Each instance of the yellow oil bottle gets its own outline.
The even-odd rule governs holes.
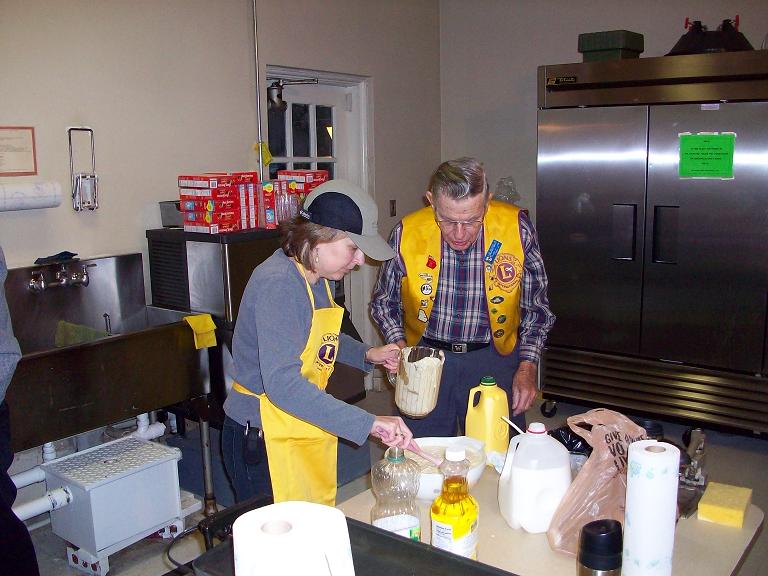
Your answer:
[[[444,477],[441,494],[433,501],[431,508],[431,542],[433,546],[473,559],[477,559],[479,507],[477,502],[469,493],[467,475],[470,465],[463,448],[448,447],[445,453],[445,459],[439,468]]]
[[[486,376],[481,379],[480,385],[471,389],[469,393],[465,429],[466,435],[485,442],[485,453],[496,452],[506,453],[509,445],[509,425],[502,419],[509,416],[509,409],[507,393],[499,387],[492,376]]]

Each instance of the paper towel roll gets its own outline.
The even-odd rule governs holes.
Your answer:
[[[331,507],[307,502],[289,501],[266,506],[243,514],[233,523],[233,543],[235,576],[354,576],[354,568],[346,519],[341,511]]]
[[[680,455],[678,448],[670,444],[653,440],[640,440],[629,445],[628,456],[626,502],[624,530],[624,544],[622,560],[622,575],[627,576],[667,576],[671,574],[676,518],[679,461]]]
[[[58,182],[44,182],[40,183],[0,184],[0,211],[9,211],[56,207],[61,204],[61,188]]]

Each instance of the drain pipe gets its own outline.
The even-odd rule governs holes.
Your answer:
[[[10,477],[17,489],[20,489],[45,480],[45,474],[41,467],[37,466],[33,468],[13,475]],[[42,452],[42,456],[43,462],[49,462],[57,458],[54,442],[48,442],[43,445]]]
[[[20,489],[33,484],[41,482],[45,480],[45,474],[43,470],[39,465],[33,468],[13,475],[11,478],[17,489]]]
[[[130,434],[130,436],[146,440],[151,440],[159,437],[165,434],[165,425],[160,422],[149,423],[149,416],[146,412],[137,416],[137,430]]]
[[[47,492],[41,497],[36,499],[19,505],[12,508],[14,513],[21,521],[25,521],[36,516],[49,512],[67,505],[71,503],[73,498],[71,491],[68,487],[61,487]]]

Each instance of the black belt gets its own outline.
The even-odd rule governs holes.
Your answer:
[[[455,353],[465,353],[480,350],[488,347],[490,343],[458,342],[445,342],[425,337],[422,337],[421,344],[433,348],[449,351]]]

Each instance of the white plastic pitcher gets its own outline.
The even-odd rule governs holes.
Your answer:
[[[541,423],[531,423],[526,433],[515,436],[510,442],[505,462],[499,482],[498,500],[501,514],[509,526],[516,529],[522,528],[528,532],[537,533],[547,532],[553,515],[571,483],[571,473],[569,453],[562,444],[547,434],[545,425]]]
[[[443,366],[445,357],[443,351],[425,347],[406,347],[401,350],[397,376],[388,373],[389,382],[395,387],[395,403],[404,415],[414,418],[421,418],[430,413],[436,405]]]

